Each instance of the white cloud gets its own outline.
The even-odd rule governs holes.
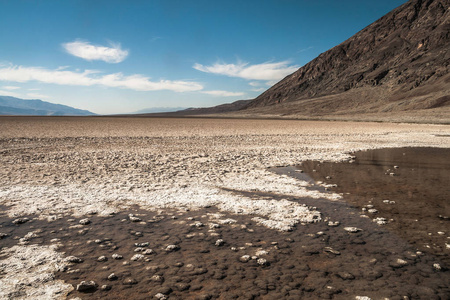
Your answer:
[[[16,90],[21,88],[17,86],[3,86],[0,88],[8,90]]]
[[[202,91],[201,93],[207,94],[215,96],[221,96],[225,97],[236,96],[242,96],[246,94],[242,92],[233,92],[218,90],[212,90],[210,91]]]
[[[82,58],[89,61],[96,60],[100,60],[104,61],[108,63],[119,63],[123,61],[129,54],[128,50],[122,50],[120,44],[110,43],[111,47],[91,45],[89,42],[79,41],[73,41],[75,42],[66,43],[62,45],[69,54]]]
[[[0,90],[0,95],[3,96],[8,96],[13,97],[20,98],[21,95],[15,92],[13,92],[9,90]]]
[[[280,62],[269,62],[253,65],[249,65],[249,63],[228,64],[216,63],[210,66],[206,66],[198,63],[194,64],[193,68],[203,72],[224,75],[231,77],[237,77],[252,80],[262,80],[277,81],[296,71],[300,67],[293,65],[289,65],[289,61],[284,61]]]
[[[170,90],[175,92],[198,91],[203,89],[202,85],[196,82],[163,80],[157,81],[150,81],[148,77],[137,74],[126,76],[121,73],[114,73],[100,76],[99,71],[91,70],[78,71],[60,70],[61,69],[52,70],[38,67],[10,66],[0,66],[0,81],[22,82],[35,81],[52,84],[78,86],[84,86],[101,85],[109,87],[115,87],[140,91]]]
[[[261,86],[261,82],[256,81],[253,81],[248,83],[250,86],[256,87]]]
[[[266,90],[265,88],[254,88],[256,89],[251,89],[251,91],[258,92],[262,92]]]

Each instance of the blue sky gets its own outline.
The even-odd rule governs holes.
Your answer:
[[[175,1],[170,0],[152,1],[40,1],[0,0],[0,95],[8,95],[28,99],[38,99],[68,105],[102,114],[125,113],[153,107],[203,107],[256,97],[275,83],[327,50],[335,46],[406,1],[402,0],[341,0],[296,1],[292,0],[256,1]]]

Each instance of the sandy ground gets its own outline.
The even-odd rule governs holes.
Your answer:
[[[61,280],[58,273],[77,274],[71,261],[64,258],[81,244],[73,244],[72,248],[62,242],[63,236],[41,242],[43,223],[65,224],[83,236],[90,230],[89,224],[77,224],[81,219],[105,218],[131,212],[137,207],[153,217],[160,215],[166,218],[163,228],[178,239],[172,243],[182,248],[175,253],[185,253],[183,241],[189,233],[179,236],[178,226],[203,230],[202,234],[211,238],[213,245],[225,235],[218,228],[245,228],[249,241],[253,232],[259,233],[259,244],[265,236],[272,236],[272,247],[277,245],[276,237],[283,241],[296,240],[291,234],[305,234],[305,229],[323,233],[329,219],[337,219],[324,203],[343,202],[342,195],[312,188],[309,182],[269,172],[269,167],[295,165],[306,160],[344,161],[350,159],[350,152],[363,149],[422,146],[450,148],[450,127],[443,125],[436,125],[268,120],[122,118],[73,118],[1,117],[0,122],[0,204],[3,208],[2,243],[6,240],[0,254],[0,299],[23,298],[96,298],[111,287],[87,289],[89,293],[73,291],[79,282],[92,280],[88,273]],[[237,253],[229,248],[246,246],[225,244],[237,259],[230,264],[230,257],[224,255],[221,263],[225,265],[242,264],[241,256],[250,255],[254,260],[252,285],[256,289],[251,294],[237,293],[242,299],[283,297],[366,299],[362,296],[398,298],[408,293],[400,288],[405,279],[397,270],[407,265],[412,275],[419,268],[428,270],[425,278],[432,278],[427,291],[412,291],[410,298],[422,295],[433,298],[448,296],[448,273],[434,265],[431,257],[412,264],[407,250],[386,262],[386,272],[402,278],[395,287],[390,286],[381,292],[378,286],[369,287],[363,283],[380,277],[375,276],[353,285],[341,283],[341,289],[330,285],[337,282],[325,280],[331,271],[321,277],[321,254],[315,258],[316,273],[304,269],[302,274],[316,274],[317,278],[301,288],[305,278],[289,289],[278,285],[284,281],[292,281],[293,271],[289,278],[276,275],[273,283],[261,283],[253,278],[263,275],[258,267],[266,272],[279,265],[287,266],[282,259],[263,261],[264,253]],[[200,288],[175,288],[176,282],[162,290],[150,289],[131,298],[227,298],[225,289],[207,290],[213,279],[206,278]],[[232,282],[248,281],[224,275],[232,279],[227,290],[239,290]],[[163,243],[157,243],[164,253],[173,252]],[[354,276],[345,272],[339,278],[345,281]],[[145,220],[136,223],[125,215],[120,221],[139,224]],[[124,279],[124,286],[134,287],[133,280]],[[354,258],[369,265],[370,257]],[[334,234],[348,234],[342,225]],[[326,246],[324,252],[328,254],[336,251]],[[161,280],[154,277],[153,284],[161,284]],[[191,275],[212,274],[205,266],[206,272]],[[174,274],[165,270],[165,278]],[[362,263],[348,267],[360,268]],[[197,210],[199,215],[189,215]],[[420,278],[417,283],[426,284]],[[163,239],[159,234],[154,239]],[[207,209],[216,210],[208,214]]]

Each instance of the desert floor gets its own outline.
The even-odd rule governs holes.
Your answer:
[[[66,299],[313,299],[450,299],[449,240],[448,201],[432,227],[420,228],[420,214],[413,231],[402,235],[406,223],[397,222],[414,202],[399,207],[403,199],[363,198],[355,197],[357,191],[340,190],[339,176],[350,176],[341,171],[332,174],[328,162],[353,162],[355,151],[382,148],[417,147],[450,148],[450,126],[442,125],[275,120],[79,117],[0,117],[0,124],[0,299]],[[411,234],[431,235],[429,251],[421,238],[414,240]],[[316,181],[300,176],[299,167],[301,163]],[[324,164],[331,176],[316,171],[318,164]],[[368,210],[377,208],[380,213],[372,216]],[[383,209],[383,203],[401,210]],[[382,178],[402,178],[388,173]],[[402,174],[392,166],[392,173]]]

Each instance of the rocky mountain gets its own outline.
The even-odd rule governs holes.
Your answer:
[[[443,109],[450,113],[450,43],[450,0],[412,0],[395,9],[339,45],[322,54],[292,74],[282,80],[252,101],[244,109],[248,112],[306,116],[363,114],[368,113],[381,113],[435,109]]]
[[[26,100],[8,96],[0,96],[0,115],[27,115],[50,116],[81,116],[96,115],[90,111],[78,109],[69,106],[47,102],[40,100]]]

